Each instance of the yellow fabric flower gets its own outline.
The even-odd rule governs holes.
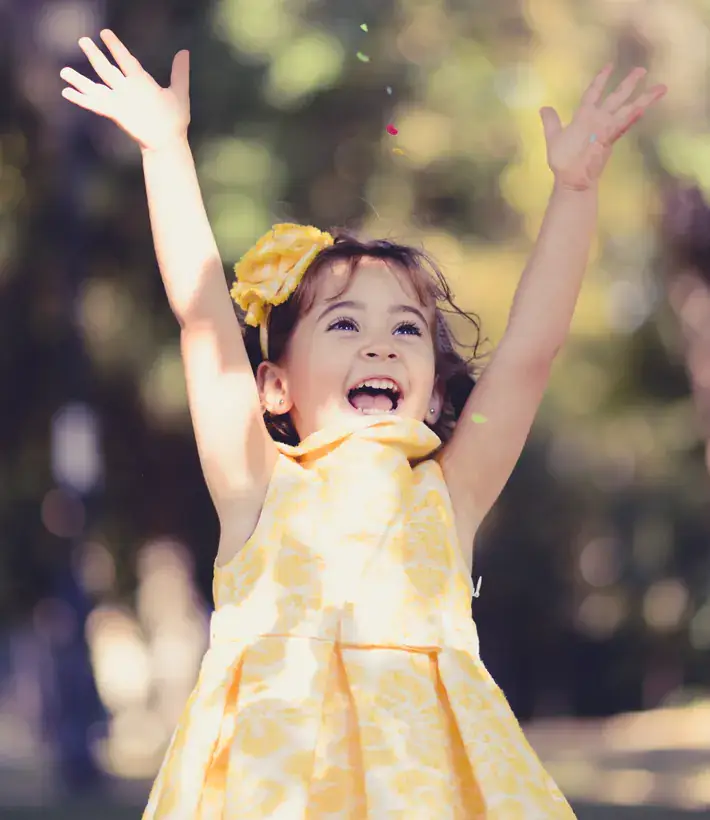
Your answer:
[[[285,302],[297,288],[307,268],[321,250],[333,244],[333,236],[314,227],[288,223],[275,225],[244,255],[234,268],[237,278],[231,289],[231,297],[246,313],[245,322],[254,327],[261,325],[267,317],[269,308]]]

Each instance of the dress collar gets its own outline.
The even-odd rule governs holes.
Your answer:
[[[425,424],[418,420],[399,417],[365,416],[351,418],[338,425],[320,430],[310,435],[296,446],[276,442],[281,453],[297,461],[316,459],[337,447],[346,440],[353,437],[399,447],[410,460],[419,460],[430,456],[441,444],[439,437]]]

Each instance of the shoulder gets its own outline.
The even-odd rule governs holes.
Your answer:
[[[296,510],[302,500],[301,490],[305,470],[291,458],[280,452],[276,456],[273,469],[265,492],[250,498],[243,498],[228,505],[220,512],[220,541],[217,558],[217,566],[224,566],[236,556],[248,542],[269,530],[279,521],[283,520]]]

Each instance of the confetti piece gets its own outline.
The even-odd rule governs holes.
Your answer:
[[[368,32],[368,27],[366,23],[362,23],[360,27],[364,32]]]
[[[387,133],[393,136],[395,136],[399,133],[397,128],[393,125],[389,124],[386,129]]]
[[[487,422],[488,420],[486,417],[480,414],[476,413],[474,413],[471,418],[474,423],[478,424],[482,424]]]
[[[366,55],[361,52],[357,52],[356,57],[362,62],[368,63],[370,60],[369,56]]]
[[[388,86],[387,85],[386,90],[388,94],[388,95],[392,95],[392,88]]]
[[[393,151],[394,154],[401,156],[405,156],[405,152],[401,149],[398,148],[394,148]]]

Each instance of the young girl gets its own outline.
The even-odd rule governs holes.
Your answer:
[[[103,85],[64,68],[65,99],[119,124],[141,147],[157,257],[169,301],[178,321],[192,418],[203,470],[222,526],[215,571],[211,647],[154,785],[144,817],[169,820],[365,818],[537,820],[575,816],[530,748],[510,708],[480,660],[477,634],[470,611],[472,548],[475,533],[515,466],[545,389],[553,360],[567,336],[595,225],[598,181],[615,141],[667,90],[661,85],[628,102],[645,71],[637,68],[604,103],[601,98],[612,68],[608,65],[591,84],[571,124],[564,129],[552,108],[541,111],[555,187],[539,240],[518,289],[505,336],[474,390],[463,360],[454,351],[439,304],[449,300],[444,281],[425,272],[423,254],[388,242],[363,243],[298,225],[276,225],[238,263],[232,297],[247,312],[244,338],[235,318],[215,241],[207,221],[187,137],[190,118],[187,52],[176,55],[170,89],[159,87],[112,32],[100,34],[116,62],[115,66],[89,38],[79,42]]]

